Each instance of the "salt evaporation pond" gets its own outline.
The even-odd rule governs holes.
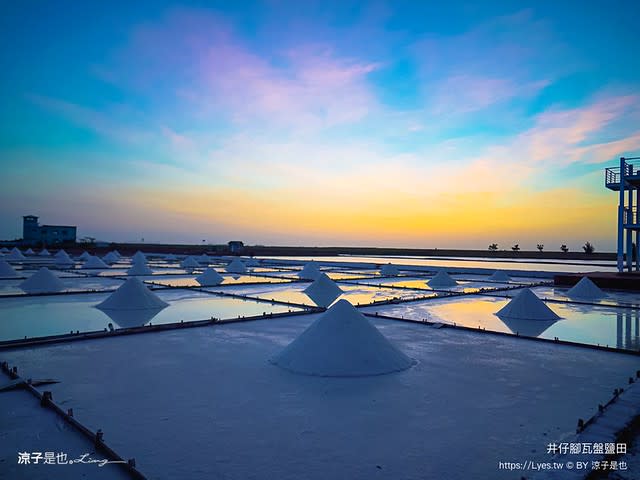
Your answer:
[[[291,373],[267,362],[317,318],[317,314],[300,317],[131,336],[4,352],[3,359],[19,366],[25,376],[36,378],[58,377],[63,382],[49,386],[55,400],[74,410],[75,417],[94,430],[102,428],[111,446],[127,458],[136,457],[137,466],[151,478],[300,479],[348,478],[358,480],[397,478],[409,479],[440,478],[466,480],[470,478],[513,479],[513,472],[497,469],[498,461],[526,458],[535,461],[549,461],[545,445],[574,433],[577,417],[588,418],[637,368],[637,359],[626,355],[458,331],[454,332],[381,319],[374,322],[385,336],[418,363],[403,372],[380,376],[356,378],[322,378]],[[12,459],[16,452],[5,452]]]
[[[125,325],[120,325],[106,314],[93,307],[108,297],[108,293],[76,295],[51,295],[31,297],[5,298],[0,303],[0,340],[7,340],[64,334],[73,331],[85,332],[105,329],[112,322],[116,328],[142,325],[133,318]],[[298,309],[291,307],[240,299],[223,297],[193,291],[155,290],[154,292],[163,300],[170,303],[168,307],[143,324],[150,322],[157,324],[194,320],[204,320],[213,317],[221,319],[232,319],[241,316],[253,316],[265,313],[279,313]]]

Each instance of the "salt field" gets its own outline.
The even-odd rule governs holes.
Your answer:
[[[91,431],[103,430],[106,444],[124,459],[135,458],[135,469],[147,478],[313,479],[428,478],[521,478],[497,467],[498,462],[523,457],[540,463],[549,459],[544,446],[551,440],[561,441],[573,434],[578,418],[589,418],[640,368],[639,301],[636,293],[596,289],[588,284],[574,290],[555,287],[548,272],[510,270],[511,263],[500,264],[500,272],[438,268],[385,261],[365,268],[358,262],[317,259],[313,262],[221,257],[185,268],[185,258],[142,260],[123,256],[115,263],[83,275],[79,258],[61,268],[49,263],[45,273],[38,262],[11,261],[19,277],[0,279],[0,361],[16,367],[23,378],[43,378],[57,381],[34,390],[52,392],[54,403],[73,409],[74,418]],[[9,478],[48,478],[46,468],[16,469],[14,444],[78,455],[92,451],[85,438],[53,412],[43,411],[28,393],[11,390],[0,394],[2,423],[11,426],[0,438],[0,463],[8,465]],[[69,478],[128,478],[132,473],[117,463],[101,467],[86,465],[69,472]],[[443,463],[435,460],[449,457],[453,448],[470,452],[466,462]],[[553,400],[553,409],[540,407]]]

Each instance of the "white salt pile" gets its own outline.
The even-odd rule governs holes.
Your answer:
[[[64,289],[64,285],[61,280],[46,267],[42,267],[40,270],[24,281],[19,284],[19,288],[28,293],[49,293],[58,292]]]
[[[25,252],[26,255],[33,255],[36,253],[30,248],[28,248]]]
[[[574,299],[593,300],[601,299],[607,295],[592,281],[588,277],[584,276],[582,279],[567,292],[567,296]]]
[[[488,279],[492,281],[501,282],[509,282],[511,279],[509,275],[505,272],[501,270],[496,270]]]
[[[136,262],[138,263],[133,263],[131,267],[126,271],[127,275],[132,276],[148,275],[152,275],[153,273],[152,269],[144,262]]]
[[[109,267],[106,263],[102,261],[99,257],[90,255],[86,262],[82,265],[81,269],[108,269]]]
[[[247,273],[247,269],[245,265],[239,258],[235,258],[227,265],[226,270],[227,272],[231,273],[242,274]]]
[[[327,307],[333,303],[344,291],[324,273],[320,273],[313,283],[302,291],[319,307]]]
[[[43,257],[47,257],[51,255],[49,251],[45,248],[43,248],[38,254],[38,255]]]
[[[154,293],[146,287],[140,279],[134,277],[126,280],[121,286],[102,302],[95,306],[101,310],[139,310],[165,308],[169,305],[161,299]]]
[[[80,254],[79,259],[86,262],[87,261],[93,256],[86,251],[83,251],[81,255]]]
[[[181,266],[184,268],[196,268],[200,267],[200,264],[195,257],[191,256],[190,256],[186,258],[181,262]]]
[[[298,274],[299,278],[307,280],[315,280],[321,273],[317,263],[313,261],[309,261],[311,262],[306,263],[302,269]]]
[[[390,343],[386,337],[345,299],[339,301],[322,315],[279,354],[270,361],[274,364],[289,371],[303,374],[328,377],[356,377],[387,374],[407,369],[413,364],[412,360]]]
[[[146,257],[141,251],[137,251],[132,257],[132,263],[146,262],[147,261]]]
[[[224,277],[219,274],[215,269],[211,268],[207,268],[202,274],[196,277],[196,281],[203,286],[214,286],[218,285],[224,281]]]
[[[5,248],[7,247],[3,247],[1,248],[0,249],[0,253],[4,253],[3,254],[9,253],[9,249]]]
[[[99,309],[109,316],[114,322],[123,327],[130,327],[144,325],[162,310],[168,306],[169,304],[160,299],[156,294],[149,290],[139,278],[135,277],[131,277],[106,299],[95,307]]]
[[[206,253],[201,255],[197,258],[197,259],[199,263],[205,266],[209,265],[210,264],[212,259]]]
[[[54,261],[56,266],[61,266],[61,267],[73,265],[74,263],[73,259],[63,250],[59,250],[54,257]]]
[[[23,260],[26,258],[18,248],[14,247],[10,252],[5,258],[5,259],[10,260]]]
[[[0,260],[0,278],[14,278],[19,276],[17,272],[15,271],[11,265],[4,260]]]
[[[390,263],[383,265],[380,269],[380,275],[385,276],[395,276],[399,275],[399,271],[398,267]]]
[[[435,288],[447,288],[455,286],[459,284],[445,271],[441,270],[430,280],[427,283],[430,287]]]
[[[102,257],[102,259],[105,263],[112,264],[118,262],[119,258],[117,254],[113,251],[111,251]]]
[[[557,320],[561,318],[552,310],[528,288],[523,290],[506,305],[495,314],[500,318],[543,321]]]

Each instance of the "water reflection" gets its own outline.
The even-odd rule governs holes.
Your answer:
[[[617,348],[623,348],[635,350],[640,349],[640,314],[638,310],[628,310],[624,312],[618,312],[616,316],[616,344]]]
[[[536,337],[541,335],[552,326],[560,320],[539,320],[521,319],[496,315],[508,328],[513,333],[521,336]]]
[[[96,308],[105,314],[115,323],[122,328],[128,328],[142,326],[149,322],[151,320],[166,307],[147,309],[101,309],[98,307],[94,307]]]

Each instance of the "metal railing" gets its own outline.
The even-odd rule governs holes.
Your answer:
[[[605,169],[605,185],[616,185],[620,183],[620,167],[609,167]]]

